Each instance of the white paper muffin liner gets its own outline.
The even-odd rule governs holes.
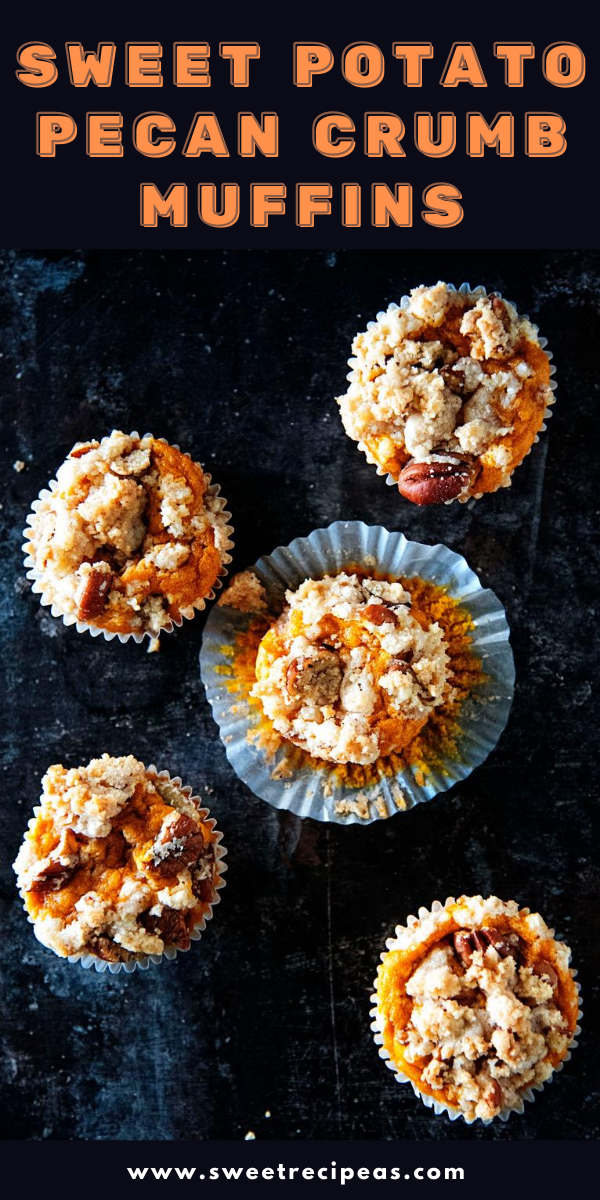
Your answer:
[[[580,1023],[583,1017],[583,1011],[580,985],[576,981],[575,986],[578,998],[578,1012],[576,1026],[567,1053],[546,1081],[527,1088],[521,1095],[519,1105],[503,1109],[496,1117],[487,1119],[467,1116],[459,1109],[453,1107],[420,1090],[416,1083],[405,1074],[396,1064],[383,1044],[383,1033],[384,1019],[377,1006],[377,991],[369,998],[373,1006],[369,1014],[372,1019],[371,1028],[380,1058],[384,1061],[387,1068],[393,1072],[396,1082],[403,1084],[410,1084],[415,1095],[428,1109],[432,1109],[437,1116],[446,1114],[451,1122],[462,1118],[468,1126],[479,1122],[486,1127],[497,1121],[507,1122],[512,1113],[521,1114],[525,1111],[525,1102],[535,1102],[536,1094],[543,1091],[545,1086],[551,1084],[556,1075],[570,1059],[572,1050],[578,1046],[577,1038],[581,1031]],[[419,909],[419,920],[455,902],[455,897],[449,897],[444,904],[435,900],[430,909]],[[393,947],[394,939],[389,937],[386,941],[386,950],[379,955],[382,962],[385,958],[387,951]],[[417,922],[417,917],[409,916],[406,922],[407,927]],[[570,973],[575,981],[578,973],[576,969],[570,969]],[[551,928],[548,933],[552,937],[556,937],[555,931]],[[377,976],[373,986],[377,988]]]
[[[218,513],[224,522],[223,532],[225,539],[220,570],[217,579],[208,593],[181,611],[177,618],[170,618],[169,622],[161,628],[158,634],[151,631],[120,633],[109,631],[80,620],[72,613],[67,613],[45,593],[41,581],[42,573],[37,570],[31,551],[34,542],[32,527],[33,519],[41,504],[58,486],[57,479],[52,479],[46,488],[42,489],[33,503],[22,535],[27,539],[22,547],[25,557],[26,577],[32,581],[32,592],[39,595],[41,605],[50,608],[51,616],[62,619],[65,626],[74,626],[78,633],[89,632],[92,637],[103,636],[107,642],[117,638],[122,644],[131,639],[139,645],[147,637],[152,641],[162,633],[166,634],[182,626],[184,619],[192,619],[196,613],[205,609],[207,602],[213,600],[217,590],[221,589],[223,579],[227,574],[227,566],[232,560],[229,550],[233,549],[231,518],[231,513],[226,511],[227,502],[220,494],[220,485],[212,483],[211,476],[200,463],[194,462],[202,471],[208,485],[206,495],[211,497],[213,512]],[[168,444],[191,459],[191,454],[180,450],[178,445],[161,438],[155,440]],[[136,430],[127,435],[135,439],[141,436]],[[149,432],[141,437],[153,437]],[[101,438],[101,444],[109,438]]]
[[[538,337],[538,341],[550,363],[550,379],[549,386],[553,395],[548,399],[544,414],[544,420],[539,431],[534,437],[532,445],[527,451],[522,461],[530,454],[533,446],[539,442],[539,434],[546,430],[548,421],[552,415],[551,409],[555,402],[556,381],[552,378],[556,372],[556,367],[552,364],[553,353],[546,349],[549,341],[543,337]],[[375,467],[378,475],[384,477],[388,486],[398,487],[398,479],[386,471],[376,460],[364,442],[360,441],[356,445],[364,454],[368,462]],[[465,282],[457,290],[453,284],[446,284],[449,291],[458,291],[464,294],[487,295],[489,290],[481,284],[472,289],[470,284]],[[463,504],[480,499],[485,495],[492,495],[494,492],[487,492],[455,497],[443,502],[446,506],[457,500]],[[403,295],[399,304],[392,302],[388,307],[387,311],[407,308],[410,302],[410,296]],[[511,487],[512,476],[519,467],[515,467],[502,487]],[[513,304],[520,317],[529,320],[528,314],[521,314],[516,303],[508,301]],[[348,366],[354,367],[356,359],[352,356],[348,361]],[[353,369],[345,376],[349,382],[353,380]],[[375,322],[371,321],[367,323],[367,329],[374,328]],[[385,316],[385,311],[380,311],[377,315],[378,320]],[[494,292],[499,298],[503,298],[500,292]],[[538,327],[532,322],[537,332]]]
[[[230,692],[233,640],[248,627],[252,616],[219,604],[212,609],[205,627],[200,658],[201,675],[229,761],[237,774],[255,794],[277,808],[289,810],[302,817],[341,824],[367,824],[400,811],[397,801],[398,787],[408,808],[430,799],[467,777],[493,750],[507,722],[513,696],[515,669],[504,608],[492,590],[484,589],[463,557],[441,544],[430,546],[407,540],[403,534],[355,521],[340,522],[316,531],[259,559],[252,569],[266,589],[270,612],[281,612],[286,589],[296,589],[303,580],[337,573],[350,565],[362,564],[395,576],[417,576],[447,588],[450,596],[464,603],[473,619],[472,648],[481,659],[486,678],[463,703],[458,719],[462,731],[460,760],[448,758],[419,784],[416,778],[418,768],[407,767],[394,777],[382,778],[370,787],[355,788],[338,782],[333,765],[323,763],[318,770],[304,765],[290,778],[272,778],[286,758],[285,744],[271,757],[250,738],[261,713],[241,695]],[[368,819],[352,812],[343,815],[335,812],[335,801],[356,798],[358,794],[370,801]]]
[[[199,941],[208,921],[212,918],[214,909],[220,902],[221,898],[218,893],[225,887],[226,881],[223,877],[228,868],[224,860],[228,850],[221,844],[223,835],[216,827],[216,820],[210,816],[210,810],[204,806],[200,797],[192,794],[192,788],[183,785],[180,776],[171,777],[169,772],[165,770],[159,772],[156,766],[152,764],[145,769],[147,776],[166,782],[179,789],[184,797],[196,805],[200,816],[214,835],[216,878],[213,897],[201,919],[190,931],[190,942]],[[107,962],[89,953],[81,952],[65,957],[56,955],[61,961],[80,964],[84,969],[92,969],[101,974],[105,972],[115,975],[122,971],[129,975],[137,969],[145,971],[153,964],[158,964],[164,960],[171,961],[176,958],[177,954],[187,953],[191,946],[185,950],[170,945],[160,954],[145,955],[133,960],[118,962]],[[28,828],[34,827],[35,819],[41,810],[37,805],[33,810],[34,816],[28,823]],[[35,926],[34,918],[25,909],[29,923]],[[41,943],[47,951],[57,954],[52,948]],[[25,902],[25,894],[20,888],[19,894]]]

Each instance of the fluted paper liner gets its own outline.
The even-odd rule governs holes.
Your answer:
[[[548,340],[543,337],[538,337],[539,345],[544,351],[550,363],[550,378],[549,386],[552,392],[552,396],[548,401],[545,409],[543,422],[524,458],[530,454],[533,446],[539,442],[539,434],[547,429],[546,423],[552,416],[551,408],[555,402],[556,381],[552,378],[556,372],[556,367],[552,364],[553,353],[547,350]],[[386,471],[376,460],[365,443],[360,441],[355,444],[364,454],[368,462],[375,467],[378,475],[384,477],[388,486],[398,487],[398,479]],[[451,284],[446,284],[450,291],[458,291],[465,294],[488,295],[488,289],[481,284],[472,289],[470,284],[465,282],[457,289]],[[479,500],[485,495],[494,494],[490,492],[455,497],[443,502],[447,505],[452,504],[456,498],[461,503],[467,503],[471,500]],[[388,307],[388,311],[400,308],[406,309],[410,302],[410,296],[403,295],[399,304],[392,302]],[[520,313],[517,305],[510,300],[521,318],[529,320],[529,316]],[[518,466],[512,471],[504,487],[510,487],[512,480],[512,475]],[[354,371],[350,370],[346,377],[348,381],[352,381]],[[356,360],[352,356],[348,361],[348,366],[353,367]],[[384,316],[386,312],[382,311],[377,314],[377,320]],[[376,323],[372,321],[367,323],[367,329],[371,328]],[[501,293],[495,292],[498,297],[502,299]],[[537,332],[538,327],[533,325]]]
[[[183,785],[180,776],[171,777],[169,772],[165,770],[160,771],[152,764],[145,769],[147,777],[167,782],[181,791],[182,795],[196,805],[202,821],[206,823],[214,837],[216,871],[213,896],[200,920],[190,931],[190,942],[199,941],[208,921],[212,918],[214,909],[220,902],[221,898],[218,893],[225,887],[226,881],[223,877],[228,868],[224,860],[227,853],[226,848],[221,844],[223,835],[216,827],[216,820],[210,816],[210,810],[202,804],[201,798],[192,794],[192,787]],[[82,952],[64,957],[57,955],[61,960],[79,964],[85,969],[94,969],[99,973],[109,972],[114,975],[123,971],[127,974],[131,974],[137,969],[145,971],[153,964],[158,964],[164,959],[171,961],[180,953],[187,953],[191,946],[184,950],[174,946],[169,946],[160,954],[143,955],[134,960],[118,962],[107,962],[90,953]],[[34,816],[28,823],[28,827],[32,827],[40,809],[37,805],[34,809]],[[26,911],[28,921],[35,926],[34,918]],[[25,900],[25,893],[19,889],[20,897]],[[42,944],[46,950],[56,953],[53,949]]]
[[[383,1044],[383,1019],[377,1007],[377,991],[369,999],[373,1005],[369,1014],[372,1019],[371,1028],[380,1058],[384,1061],[387,1068],[393,1072],[396,1082],[411,1085],[414,1093],[428,1109],[432,1109],[437,1116],[445,1114],[453,1121],[462,1118],[468,1126],[480,1120],[482,1125],[489,1126],[496,1120],[506,1122],[512,1113],[523,1114],[526,1102],[534,1102],[536,1098],[535,1094],[540,1092],[553,1081],[555,1076],[571,1058],[571,1051],[578,1046],[577,1038],[581,1031],[580,1022],[583,1016],[580,984],[576,982],[575,986],[578,998],[578,1012],[577,1021],[571,1042],[564,1057],[546,1081],[527,1088],[522,1092],[519,1105],[504,1109],[494,1118],[487,1119],[467,1116],[459,1109],[451,1106],[429,1094],[421,1091],[415,1081],[409,1078],[394,1062]],[[444,904],[435,900],[431,907],[431,914],[456,901],[450,896]],[[389,937],[386,941],[386,950],[379,955],[382,962],[388,950],[392,948],[395,939]],[[406,920],[407,927],[417,922],[417,918],[411,915]],[[429,910],[419,909],[420,917],[429,915]],[[575,980],[578,973],[576,969],[570,969],[571,976]],[[552,938],[556,936],[554,930],[550,928],[549,933]],[[377,976],[373,985],[377,989]]]
[[[317,769],[306,763],[289,778],[272,778],[286,756],[285,744],[271,757],[250,738],[260,714],[242,695],[233,695],[228,685],[234,639],[247,628],[252,616],[218,604],[211,611],[204,630],[200,662],[202,679],[230,762],[239,778],[257,795],[278,809],[287,809],[300,816],[343,824],[366,824],[399,811],[395,797],[399,787],[408,808],[434,797],[468,776],[493,750],[506,724],[514,691],[514,664],[504,608],[492,590],[484,589],[463,557],[441,544],[430,546],[407,540],[402,534],[352,521],[340,521],[263,556],[252,569],[266,589],[270,611],[282,611],[286,589],[295,589],[307,578],[318,578],[361,563],[394,576],[417,576],[447,588],[449,595],[463,603],[473,619],[472,649],[481,659],[486,678],[465,701],[459,713],[461,759],[446,758],[418,784],[415,769],[407,767],[394,777],[379,779],[374,786],[354,789],[337,781],[334,766],[324,763]],[[359,793],[371,801],[369,818],[335,813],[335,800],[352,799]],[[382,799],[386,814],[378,812],[374,804]]]
[[[31,551],[33,544],[32,520],[40,505],[58,486],[57,480],[52,479],[46,488],[41,490],[32,505],[32,510],[28,516],[23,536],[27,539],[22,548],[25,555],[24,564],[27,568],[26,577],[32,581],[32,593],[39,594],[41,606],[50,607],[51,616],[62,619],[65,626],[75,626],[78,633],[88,632],[94,637],[102,635],[107,642],[117,638],[122,644],[131,639],[140,645],[147,636],[151,640],[162,634],[171,633],[175,627],[182,627],[184,619],[192,619],[196,613],[205,609],[207,602],[213,600],[217,591],[222,587],[223,578],[227,575],[227,566],[232,561],[230,551],[234,544],[231,538],[234,529],[229,523],[232,514],[226,511],[227,502],[220,494],[220,485],[212,483],[211,475],[199,463],[195,462],[202,472],[208,484],[206,494],[213,500],[213,511],[219,514],[224,522],[223,531],[225,539],[220,570],[217,579],[208,593],[180,611],[179,617],[170,619],[167,625],[163,626],[157,634],[150,631],[119,633],[107,630],[78,619],[74,613],[64,613],[60,607],[47,596],[41,583],[41,573],[37,570]],[[191,454],[180,450],[178,444],[170,443],[172,447],[191,459]],[[127,435],[135,439],[141,436],[136,430]],[[169,445],[164,438],[154,439]],[[149,432],[141,437],[153,437]],[[109,439],[101,438],[101,443]]]

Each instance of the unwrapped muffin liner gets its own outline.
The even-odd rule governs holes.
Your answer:
[[[539,442],[539,433],[546,431],[546,423],[552,416],[551,409],[555,402],[556,381],[552,378],[556,372],[556,367],[552,364],[553,353],[547,350],[548,340],[544,337],[538,337],[539,345],[544,351],[550,363],[550,379],[549,386],[552,392],[552,397],[548,400],[544,414],[544,419],[539,432],[534,438],[531,446],[524,456],[525,459],[531,452],[533,446]],[[388,486],[398,487],[398,479],[388,472],[378,463],[365,443],[360,440],[357,444],[358,449],[362,451],[370,464],[375,466],[378,475],[384,477]],[[458,291],[464,294],[472,293],[479,296],[488,295],[488,289],[481,284],[472,289],[470,284],[465,282],[457,289],[451,284],[447,285],[449,291]],[[456,498],[461,503],[467,503],[472,500],[479,500],[484,495],[494,493],[476,493],[466,496],[459,496],[442,502],[447,505],[452,504]],[[409,308],[410,296],[403,295],[399,304],[392,302],[386,311]],[[529,320],[528,315],[520,313],[518,306],[513,301],[507,301],[513,304],[521,318]],[[512,475],[519,467],[515,467],[504,486],[509,487],[512,481]],[[348,361],[348,366],[354,367],[356,360],[352,356]],[[367,323],[367,329],[373,328],[376,324],[373,320]],[[346,376],[348,381],[352,381],[353,375],[352,369]],[[378,320],[385,316],[385,311],[380,311],[377,315]],[[495,295],[502,299],[501,293],[495,291]]]
[[[199,941],[208,921],[212,918],[214,909],[221,901],[219,893],[226,885],[226,881],[223,877],[228,868],[224,860],[228,852],[222,844],[222,833],[216,829],[216,820],[210,816],[210,810],[203,805],[200,797],[192,794],[192,787],[182,785],[181,777],[171,777],[169,772],[165,770],[160,771],[152,764],[145,769],[147,777],[169,783],[180,790],[183,796],[195,804],[202,820],[209,828],[214,837],[216,876],[213,896],[200,921],[190,931],[190,942]],[[85,969],[93,969],[99,973],[109,972],[114,975],[124,972],[129,975],[137,969],[145,971],[153,964],[160,964],[163,960],[172,961],[180,953],[187,953],[191,946],[186,950],[173,946],[169,946],[160,954],[144,955],[130,961],[108,962],[90,953],[81,952],[70,955],[62,960],[71,963],[78,963]],[[28,827],[32,827],[40,810],[37,805],[34,809],[34,817],[28,822]],[[35,926],[34,918],[26,910],[28,921]],[[21,898],[25,901],[25,893],[20,889]],[[44,946],[48,951],[53,948]]]
[[[462,602],[473,618],[472,649],[480,657],[486,678],[463,703],[458,719],[462,731],[460,760],[446,758],[417,784],[418,768],[407,767],[392,778],[383,777],[370,787],[355,788],[337,783],[334,766],[325,762],[317,769],[306,763],[291,778],[275,777],[286,758],[285,742],[271,757],[251,739],[261,713],[245,697],[231,690],[232,651],[236,637],[247,628],[252,616],[220,604],[213,608],[205,625],[200,660],[201,674],[226,753],[236,773],[255,794],[277,808],[290,810],[300,816],[341,824],[366,824],[405,809],[397,803],[398,787],[408,809],[431,798],[468,776],[493,750],[507,722],[514,689],[514,664],[504,608],[492,590],[484,589],[464,558],[443,545],[430,546],[407,540],[403,534],[355,521],[339,521],[260,558],[252,569],[265,588],[270,612],[279,613],[284,606],[286,589],[296,589],[302,581],[363,565],[393,576],[417,576],[447,588],[449,595]],[[369,801],[370,817],[335,813],[335,801],[354,799],[358,793]]]
[[[512,1113],[522,1114],[525,1109],[525,1102],[534,1102],[536,1098],[535,1094],[543,1091],[545,1086],[551,1083],[555,1076],[570,1059],[572,1050],[578,1046],[577,1038],[581,1031],[580,1022],[583,1016],[580,984],[575,982],[578,999],[578,1013],[576,1026],[567,1053],[546,1081],[527,1088],[522,1092],[520,1105],[504,1109],[494,1118],[467,1117],[460,1109],[455,1108],[427,1093],[421,1091],[415,1082],[404,1073],[391,1058],[383,1043],[383,1018],[378,1009],[377,991],[369,998],[373,1005],[369,1014],[372,1019],[371,1028],[380,1058],[384,1061],[387,1068],[393,1072],[395,1080],[400,1084],[410,1083],[414,1093],[428,1109],[432,1109],[437,1116],[446,1114],[452,1122],[461,1118],[469,1125],[479,1122],[485,1126],[490,1126],[496,1120],[507,1122]],[[454,897],[449,897],[443,906],[438,900],[432,904],[430,912],[435,912],[454,902]],[[394,938],[387,938],[386,943],[386,950],[379,955],[382,962],[385,958],[387,953],[394,945]],[[409,926],[417,921],[417,917],[409,916],[404,924]],[[421,908],[418,917],[423,918],[429,916],[429,911]],[[578,973],[576,969],[570,969],[571,976],[576,979]],[[555,937],[555,930],[549,929],[549,936]],[[376,990],[378,981],[376,976],[373,984]]]
[[[119,633],[107,630],[80,620],[72,613],[64,613],[58,604],[52,601],[44,591],[41,581],[41,573],[37,570],[31,551],[33,543],[32,532],[33,517],[41,505],[58,486],[57,479],[52,479],[46,488],[42,489],[33,503],[23,534],[27,539],[22,548],[25,555],[24,564],[27,569],[26,577],[32,581],[32,592],[39,594],[41,606],[50,607],[51,616],[62,619],[65,626],[75,626],[78,633],[88,632],[94,637],[102,635],[107,642],[117,638],[122,644],[131,639],[139,645],[147,637],[152,641],[160,635],[172,632],[175,627],[182,627],[184,618],[191,619],[206,607],[207,602],[213,600],[217,591],[221,588],[231,557],[233,527],[229,523],[232,514],[227,511],[227,502],[220,494],[220,485],[212,483],[211,475],[203,469],[200,463],[196,463],[208,484],[206,495],[211,497],[213,511],[220,514],[225,523],[223,530],[225,538],[221,566],[217,579],[208,593],[181,611],[179,617],[170,619],[160,630],[158,634],[151,631]],[[180,450],[178,445],[170,443],[172,447],[191,459],[191,454]],[[138,431],[134,431],[127,436],[140,438]],[[153,437],[152,433],[144,433],[142,437]],[[154,440],[168,444],[164,438]],[[101,438],[101,444],[109,438]]]

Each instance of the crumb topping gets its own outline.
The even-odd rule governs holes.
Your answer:
[[[200,466],[177,449],[149,436],[141,439],[115,431],[107,439],[76,445],[57,473],[57,487],[37,504],[28,532],[29,549],[44,592],[63,614],[72,614],[83,622],[117,633],[138,632],[156,635],[175,618],[192,612],[195,604],[206,596],[218,578],[229,545],[222,501],[214,495]]]
[[[433,709],[452,694],[448,680],[449,662],[443,634],[438,622],[423,624],[410,613],[410,595],[401,584],[344,573],[302,583],[296,591],[286,593],[287,608],[262,639],[256,661],[256,683],[251,693],[261,701],[265,713],[279,733],[315,756],[334,762],[367,764],[406,745],[424,725]]]
[[[108,961],[125,961],[148,954],[161,953],[166,946],[189,947],[191,929],[199,922],[214,895],[218,874],[213,835],[188,791],[150,772],[132,756],[113,758],[106,754],[83,767],[68,770],[60,765],[51,766],[44,778],[42,800],[13,865],[38,939],[62,957],[85,952]]]
[[[251,569],[233,575],[230,582],[217,602],[219,606],[231,607],[242,613],[263,613],[267,610],[266,592],[257,575]]]
[[[577,1013],[577,995],[569,967],[570,949],[556,940],[539,915],[497,898],[463,897],[420,912],[420,919],[397,931],[379,970],[377,985],[377,1009],[386,1047],[394,1063],[425,1092],[462,1111],[469,1118],[490,1119],[505,1110],[520,1106],[524,1091],[547,1080],[567,1052],[575,1028]]]
[[[436,286],[414,288],[406,309],[393,304],[353,340],[348,392],[338,400],[345,430],[381,468],[398,478],[407,461],[426,462],[467,457],[471,470],[461,482],[461,497],[507,486],[511,473],[529,450],[543,422],[547,404],[551,399],[549,362],[539,343],[537,328],[518,314],[513,305],[493,294],[456,292],[440,281]]]

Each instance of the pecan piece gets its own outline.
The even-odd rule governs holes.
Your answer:
[[[94,953],[100,958],[108,962],[126,961],[132,956],[120,947],[111,939],[104,936],[97,936],[91,940],[91,947]]]
[[[557,988],[558,980],[558,976],[552,965],[546,959],[540,959],[531,964],[532,971],[535,975],[546,978],[553,989]]]
[[[465,969],[470,966],[473,953],[477,950],[485,954],[490,945],[502,959],[512,956],[517,964],[520,957],[522,945],[522,940],[518,935],[511,932],[503,933],[494,929],[484,928],[480,930],[464,931],[457,931],[453,936],[453,944],[455,952]]]
[[[52,890],[56,891],[63,887],[73,875],[79,864],[79,847],[75,834],[69,829],[64,830],[56,847],[47,858],[37,864],[34,873],[29,881],[27,890],[34,892],[39,892]]]
[[[153,847],[152,868],[156,873],[167,878],[175,877],[181,869],[197,861],[204,847],[204,835],[199,825],[188,815],[173,810],[164,820]]]
[[[293,659],[288,665],[286,673],[286,687],[291,698],[299,701],[310,700],[320,707],[334,704],[339,696],[343,674],[339,658],[336,652],[323,647],[310,654]]]
[[[406,499],[420,506],[443,503],[460,495],[469,484],[472,473],[472,466],[466,459],[453,455],[447,454],[444,459],[427,458],[422,460],[409,462],[401,471],[398,482],[399,491]]]
[[[512,956],[517,964],[520,960],[522,951],[522,940],[519,935],[513,932],[501,932],[497,929],[485,928],[482,932],[496,951],[501,959]]]
[[[395,613],[383,603],[374,603],[368,605],[363,611],[363,616],[371,623],[380,626],[388,623],[397,624],[397,617]]]
[[[183,950],[188,949],[190,942],[189,932],[186,920],[182,913],[165,906],[160,916],[144,915],[143,923],[148,932],[157,934],[167,946],[173,945]]]
[[[502,1090],[499,1083],[495,1079],[490,1081],[489,1089],[486,1093],[485,1099],[490,1106],[494,1108],[499,1108],[502,1102],[503,1098]]]
[[[466,377],[463,369],[447,365],[441,368],[439,373],[447,387],[460,395],[464,395],[466,388]]]
[[[99,443],[97,440],[85,443],[79,443],[74,446],[68,457],[76,459],[81,457],[88,453],[89,451],[98,447]]]
[[[86,575],[82,591],[79,598],[77,616],[81,621],[91,621],[102,613],[107,602],[112,583],[113,575],[109,565],[104,560],[91,565],[90,571]]]
[[[470,966],[473,950],[470,933],[466,931],[456,931],[453,936],[453,943],[454,951],[464,967],[467,968]]]
[[[490,296],[492,310],[501,322],[504,328],[507,332],[510,330],[511,322],[510,315],[504,301],[497,295],[493,293]]]

